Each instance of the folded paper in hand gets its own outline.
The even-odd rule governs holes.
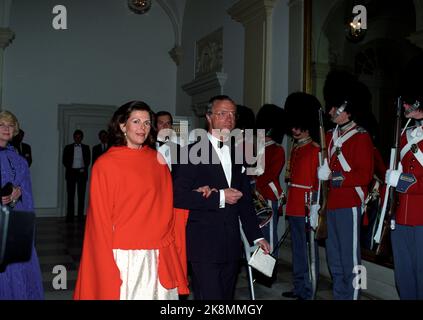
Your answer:
[[[262,273],[268,277],[271,277],[273,273],[273,270],[275,266],[276,260],[274,257],[269,254],[265,254],[263,250],[259,246],[254,252],[251,257],[248,263],[249,265]]]

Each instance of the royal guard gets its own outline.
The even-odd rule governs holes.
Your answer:
[[[325,102],[332,122],[337,125],[334,129],[329,131],[326,136],[329,161],[325,160],[318,170],[318,178],[323,181],[328,181],[327,220],[327,232],[328,236],[326,242],[327,258],[333,282],[333,298],[339,300],[358,300],[360,286],[355,279],[359,272],[357,268],[361,263],[360,242],[360,233],[361,217],[368,190],[368,186],[372,180],[374,164],[373,145],[371,138],[367,131],[354,122],[355,117],[360,113],[360,106],[356,91],[358,80],[344,72],[333,71],[328,74],[325,82],[324,91]]]
[[[400,166],[395,170],[387,170],[385,180],[388,186],[395,187],[398,197],[398,203],[395,216],[395,228],[391,232],[391,237],[394,261],[394,266],[395,278],[399,293],[401,299],[423,299],[423,216],[421,207],[423,203],[423,106],[423,95],[410,95],[402,97],[405,118],[414,119],[415,126],[408,128],[401,137],[400,150]]]
[[[264,163],[259,155],[258,168],[262,168],[262,172],[258,172],[255,180],[256,184],[256,189],[263,197],[267,201],[273,212],[270,222],[262,228],[263,234],[270,244],[272,252],[278,243],[277,228],[285,194],[281,186],[279,179],[283,168],[285,164],[285,151],[281,144],[286,130],[285,125],[285,114],[284,109],[272,104],[264,104],[257,113],[256,122],[257,129],[261,129],[265,131]],[[278,253],[277,251],[272,254],[277,257]],[[263,150],[259,150],[258,153],[263,153]]]
[[[282,296],[289,298],[294,298],[302,300],[313,298],[313,280],[309,278],[309,261],[307,245],[306,213],[305,204],[305,196],[311,193],[317,195],[319,183],[317,175],[317,169],[319,165],[319,156],[320,146],[314,141],[318,141],[318,130],[319,124],[318,111],[321,107],[319,102],[314,96],[301,92],[297,92],[288,96],[285,105],[285,109],[288,116],[288,126],[290,130],[289,134],[294,140],[290,155],[286,178],[288,186],[287,196],[286,213],[291,232],[291,244],[293,268],[293,288],[291,291],[283,292]],[[315,282],[317,282],[317,276],[319,272],[318,246],[316,245],[314,254],[316,258],[310,268],[314,268],[316,277]]]

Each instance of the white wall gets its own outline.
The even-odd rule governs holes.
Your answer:
[[[181,86],[194,80],[195,70],[195,42],[219,28],[223,26],[223,68],[225,73],[227,73],[227,80],[224,87],[224,93],[232,97],[237,103],[242,104],[243,95],[244,43],[244,29],[241,24],[231,19],[227,11],[236,1],[232,0],[187,0],[184,15],[184,20],[182,30],[183,61],[178,69],[177,84],[177,115],[192,115],[191,106],[191,97],[182,90]]]
[[[26,0],[12,2],[9,27],[16,33],[16,38],[5,52],[3,106],[16,114],[26,134],[25,140],[31,144],[33,149],[33,164],[31,168],[35,204],[36,208],[53,208],[57,206],[58,175],[58,165],[62,150],[58,150],[57,104],[81,103],[83,104],[120,105],[128,100],[137,99],[145,100],[154,110],[163,109],[175,112],[176,67],[168,54],[175,41],[172,26],[167,16],[160,6],[153,2],[152,8],[147,14],[137,15],[130,12],[126,5],[126,1],[104,0],[67,0],[59,2],[55,0],[31,1]],[[68,30],[57,31],[52,28],[52,8],[59,3],[66,6],[68,18]]]

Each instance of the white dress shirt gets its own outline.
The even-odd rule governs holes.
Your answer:
[[[77,169],[85,168],[84,167],[84,163],[82,151],[82,146],[79,144],[74,144],[74,154],[72,168]]]
[[[208,132],[208,137],[212,145],[218,156],[223,168],[227,182],[228,182],[228,187],[231,187],[232,170],[232,166],[230,150],[228,145],[224,145],[219,149],[219,143],[221,141],[209,133]],[[219,192],[220,196],[219,208],[225,208],[225,197],[224,190],[220,188]],[[254,240],[254,244],[256,244],[265,238],[259,238]]]
[[[209,133],[208,132],[208,137],[211,143],[219,158],[219,160],[221,164],[229,187],[231,186],[232,170],[232,166],[230,150],[228,146],[224,145],[220,148],[219,149],[219,144],[220,140],[215,137]],[[224,209],[225,205],[225,198],[224,191],[222,188],[221,190],[219,190],[220,196],[220,200],[219,207]]]

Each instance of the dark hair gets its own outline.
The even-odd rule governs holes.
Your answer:
[[[238,128],[242,130],[247,129],[255,129],[255,115],[253,110],[252,109],[242,105],[237,105],[237,115],[236,128]]]
[[[259,110],[256,117],[256,125],[257,129],[265,129],[266,135],[271,137],[275,142],[281,144],[286,130],[285,120],[285,110],[274,104],[264,104]]]
[[[157,122],[159,117],[162,116],[169,116],[171,121],[172,126],[173,124],[173,118],[170,112],[166,111],[160,111],[155,114],[155,126],[157,129]]]
[[[149,113],[152,124],[154,119],[154,114],[149,106],[145,102],[141,101],[131,101],[126,103],[117,109],[109,123],[108,134],[111,146],[126,146],[127,142],[123,132],[120,127],[120,124],[126,123],[130,116],[133,111],[145,111]],[[155,135],[153,126],[151,126],[149,134],[145,140],[144,144],[154,148],[154,137]]]
[[[288,135],[292,135],[292,129],[295,128],[304,131],[308,130],[311,137],[314,141],[319,142],[319,116],[318,112],[321,107],[319,100],[314,96],[310,94],[303,92],[294,92],[289,95],[286,99],[285,103],[284,108],[287,114],[287,131]]]
[[[108,132],[105,130],[103,129],[99,131],[98,135],[99,139],[103,133],[104,134],[108,135]]]
[[[84,136],[83,131],[79,129],[78,129],[74,131],[73,136],[77,135],[81,135],[81,138],[85,137]]]
[[[216,95],[209,99],[207,106],[207,108],[206,113],[210,114],[212,112],[212,108],[215,101],[227,100],[231,102],[236,106],[236,104],[229,96],[225,95]]]

